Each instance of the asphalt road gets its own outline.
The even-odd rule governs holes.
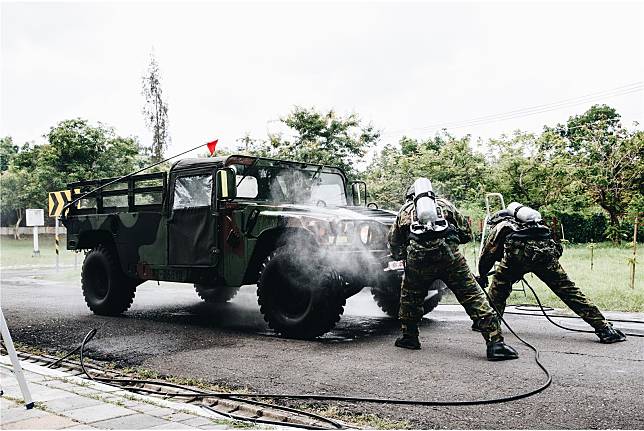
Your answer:
[[[398,333],[396,323],[381,313],[366,290],[349,300],[343,318],[333,332],[314,342],[279,338],[268,329],[258,311],[254,286],[245,286],[230,303],[215,307],[201,302],[190,285],[148,282],[140,286],[132,308],[121,318],[94,316],[85,306],[78,282],[50,281],[51,270],[17,269],[1,271],[1,304],[15,341],[51,350],[65,351],[76,346],[91,327],[100,330],[88,347],[91,357],[116,361],[123,365],[138,366],[171,375],[203,379],[215,383],[263,392],[306,393],[440,400],[479,399],[507,396],[530,390],[541,385],[545,378],[533,361],[533,354],[510,334],[505,339],[519,350],[521,357],[515,361],[492,363],[485,360],[484,344],[480,334],[470,331],[470,321],[460,307],[442,305],[427,316],[421,329],[422,351],[411,351],[395,348],[393,342]],[[510,403],[467,407],[415,407],[391,405],[341,403],[339,408],[356,413],[372,413],[392,421],[407,420],[413,428],[570,429],[644,428],[644,339],[631,337],[627,342],[611,345],[600,345],[594,335],[565,332],[536,317],[506,316],[515,330],[540,349],[543,362],[552,372],[554,383],[546,391],[530,398]],[[572,319],[560,319],[567,325],[583,328],[583,323]],[[644,320],[644,313],[629,316]]]

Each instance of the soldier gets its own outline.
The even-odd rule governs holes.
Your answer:
[[[485,242],[478,266],[479,274],[478,281],[483,287],[487,287],[487,275],[495,262],[500,262],[497,266],[489,291],[490,298],[497,311],[502,315],[513,284],[522,278],[527,272],[532,272],[540,279],[573,311],[594,328],[601,343],[612,343],[626,340],[625,335],[610,324],[602,314],[569,278],[558,261],[563,251],[563,247],[552,239],[551,231],[541,220],[540,214],[532,209],[513,202],[504,210],[495,213],[489,220],[490,233]],[[478,330],[476,323],[471,329]]]
[[[481,327],[483,336],[487,343],[487,359],[493,361],[519,358],[517,351],[504,343],[498,318],[486,299],[485,294],[475,280],[457,246],[473,239],[468,223],[448,200],[435,197],[429,180],[420,178],[410,187],[406,195],[407,201],[401,209],[389,233],[388,240],[389,249],[393,257],[405,261],[405,272],[402,284],[399,317],[401,321],[402,336],[396,340],[395,346],[410,349],[420,349],[418,324],[423,316],[423,302],[430,286],[434,280],[441,279],[453,292],[472,320]],[[418,184],[422,179],[429,183],[429,190],[419,190]],[[428,206],[433,219],[424,223]]]

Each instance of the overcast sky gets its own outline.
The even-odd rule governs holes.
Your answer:
[[[276,120],[297,105],[357,114],[384,132],[382,143],[397,142],[402,134],[420,138],[430,136],[444,123],[456,123],[453,134],[490,137],[520,129],[539,132],[543,124],[555,124],[600,102],[615,106],[629,127],[634,119],[644,124],[644,2],[556,3],[272,3],[1,3],[1,50],[2,58],[0,135],[11,135],[18,144],[28,141],[43,142],[42,135],[62,119],[80,117],[114,126],[119,134],[137,136],[148,145],[150,138],[142,114],[141,80],[153,48],[163,75],[162,87],[168,100],[171,143],[168,155],[218,137],[222,147],[232,148],[245,132],[260,138],[280,127]],[[468,120],[545,104],[540,114],[496,122],[463,123]],[[601,93],[598,97],[578,98]]]

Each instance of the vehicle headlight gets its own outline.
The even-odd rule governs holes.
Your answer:
[[[336,240],[336,244],[341,245],[345,245],[352,244],[354,240],[355,234],[355,223],[351,221],[340,221],[335,224]]]
[[[358,236],[362,244],[366,246],[370,244],[372,240],[373,234],[373,230],[370,225],[365,223],[366,224],[361,224],[358,228]]]
[[[358,237],[362,245],[369,248],[386,248],[386,229],[384,229],[382,225],[375,223],[363,223],[358,226],[357,233]]]
[[[306,218],[302,220],[302,225],[308,230],[313,233],[317,240],[321,244],[333,244],[335,240],[336,236],[334,231],[330,223],[326,221],[322,220]]]

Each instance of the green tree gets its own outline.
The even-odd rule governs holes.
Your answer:
[[[113,129],[99,124],[94,126],[82,119],[64,120],[51,129],[47,135],[48,144],[32,147],[26,146],[13,157],[8,169],[3,175],[3,192],[2,207],[16,211],[19,224],[21,217],[21,212],[26,207],[47,209],[47,192],[66,189],[68,183],[81,180],[120,176],[132,171],[142,163],[139,157],[139,146],[134,138],[124,138],[116,135]]]
[[[339,116],[332,110],[326,113],[319,112],[312,108],[295,107],[291,113],[280,120],[294,132],[294,136],[289,138],[276,134],[269,135],[268,140],[257,143],[247,140],[243,142],[252,145],[251,153],[257,155],[282,158],[310,163],[317,163],[338,166],[344,169],[350,176],[355,173],[354,164],[366,155],[367,150],[376,143],[381,134],[370,125],[363,125],[357,114],[351,114],[345,117]]]
[[[9,135],[3,138],[0,138],[0,172],[5,172],[8,168],[11,161],[18,152],[19,148],[16,144],[15,146],[12,139]]]
[[[404,196],[405,192],[414,179],[415,165],[414,167],[415,160],[403,153],[403,149],[392,145],[388,145],[375,157],[371,164],[367,169],[364,176],[368,187],[369,198],[383,208],[392,209],[398,209],[404,200]],[[404,143],[409,144],[417,145],[416,141],[408,140]]]
[[[533,134],[517,131],[510,138],[504,135],[497,139],[489,140],[487,146],[490,152],[489,160],[491,164],[491,187],[490,192],[500,192],[508,201],[517,201],[536,209],[546,208],[561,211],[579,210],[592,204],[584,193],[580,192],[581,188],[580,181],[576,179],[576,167],[567,160],[549,154],[540,150],[543,145],[558,145],[555,141],[563,139],[557,134],[547,131],[539,136]]]
[[[419,177],[425,177],[431,180],[436,192],[458,203],[482,201],[481,196],[486,189],[486,183],[489,176],[489,170],[483,155],[475,153],[471,147],[469,135],[459,139],[443,131],[435,137],[421,142],[404,136],[401,140],[399,147],[387,146],[376,158],[365,174],[373,200],[388,208],[396,208],[403,202],[406,189]]]
[[[153,135],[152,143],[149,149],[151,161],[156,162],[163,160],[164,153],[170,140],[168,129],[168,106],[164,98],[161,86],[161,76],[159,66],[153,53],[150,57],[150,62],[147,73],[143,76],[142,83],[142,91],[145,101],[143,112],[146,124],[151,131]]]
[[[583,186],[588,196],[608,214],[609,220],[607,235],[613,242],[620,243],[622,238],[620,224],[630,202],[636,194],[641,193],[644,164],[644,141],[642,132],[631,132],[624,128],[620,121],[620,116],[615,109],[605,105],[595,105],[583,114],[570,117],[566,124],[557,126],[556,130],[564,139],[557,141],[551,141],[544,145],[544,150],[564,159],[576,167],[576,178]]]
[[[14,171],[8,170],[0,174],[0,206],[2,206],[3,213],[7,211],[15,212],[14,239],[20,239],[19,231],[18,229],[24,217],[26,208],[37,208],[41,207],[41,202],[38,202],[38,194],[34,190],[29,173],[25,170],[18,170]]]

